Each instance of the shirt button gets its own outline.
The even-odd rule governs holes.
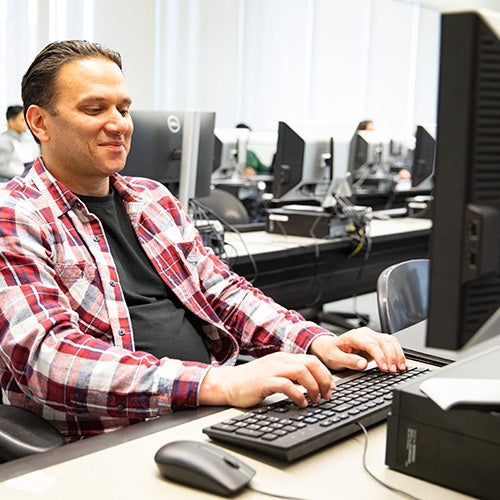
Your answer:
[[[100,237],[96,235],[97,236],[93,236],[95,237],[93,238],[95,242],[99,242],[100,241]]]
[[[119,411],[123,411],[124,410],[124,406],[120,404],[117,406],[117,410]]]
[[[126,331],[125,333],[125,329],[121,328],[118,330],[118,334],[121,336],[125,335]]]

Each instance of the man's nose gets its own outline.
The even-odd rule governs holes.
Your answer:
[[[117,109],[113,109],[111,113],[107,123],[108,128],[114,132],[121,134],[127,133],[131,130],[132,124],[131,119],[129,114],[124,114]]]

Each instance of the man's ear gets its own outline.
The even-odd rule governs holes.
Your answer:
[[[26,121],[30,129],[40,142],[47,142],[50,138],[46,123],[48,115],[47,111],[41,107],[37,105],[31,105],[26,112]]]

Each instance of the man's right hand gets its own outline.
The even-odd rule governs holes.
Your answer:
[[[211,368],[207,373],[201,385],[199,396],[199,405],[219,405],[241,407],[250,407],[256,405],[268,396],[277,393],[282,393],[289,397],[299,406],[303,407],[307,405],[306,397],[298,384],[304,388],[312,401],[319,401],[320,397],[329,398],[335,386],[332,375],[322,362],[316,356],[305,354],[296,354],[277,352],[244,364],[231,367],[224,366]]]

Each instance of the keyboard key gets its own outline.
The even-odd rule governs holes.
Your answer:
[[[242,427],[244,428],[238,428],[235,432],[235,434],[244,435],[244,436],[253,437],[259,437],[263,435],[262,431],[253,430],[249,429]]]

